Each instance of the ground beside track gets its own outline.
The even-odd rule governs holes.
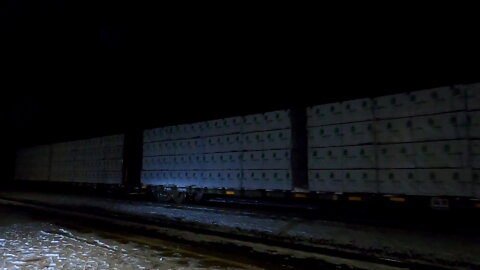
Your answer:
[[[116,216],[144,223],[154,223],[206,231],[226,233],[233,235],[258,238],[262,241],[272,240],[314,249],[324,249],[348,252],[360,255],[441,266],[466,268],[473,267],[480,267],[480,237],[476,235],[448,234],[380,227],[369,225],[362,225],[328,221],[297,218],[279,214],[268,214],[255,211],[226,209],[218,207],[194,206],[189,205],[183,206],[109,199],[80,195],[43,194],[36,192],[10,192],[0,192],[0,197],[10,199],[27,201],[64,208]]]
[[[64,220],[50,217],[42,216],[37,212],[28,211],[15,207],[0,205],[0,269],[121,269],[216,269],[220,270],[233,269],[260,269],[252,265],[239,263],[220,258],[213,257],[196,252],[186,251],[174,243],[170,243],[153,239],[144,239],[128,234],[117,234],[110,232],[106,233],[80,224],[74,226],[61,224]]]

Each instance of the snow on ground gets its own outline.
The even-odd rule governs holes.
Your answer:
[[[0,192],[0,197],[41,202],[52,205],[61,205],[67,207],[84,207],[133,216],[137,216],[139,221],[146,217],[155,219],[198,224],[204,227],[208,226],[211,230],[229,230],[235,232],[272,235],[278,237],[284,237],[289,240],[294,239],[303,243],[318,244],[333,248],[347,249],[364,253],[370,253],[380,256],[397,256],[433,262],[445,261],[450,262],[466,262],[472,264],[480,265],[480,236],[476,235],[445,234],[439,233],[363,225],[329,221],[294,218],[285,216],[261,213],[247,210],[235,210],[217,207],[195,206],[188,205],[184,206],[135,201],[127,201],[86,196],[76,195],[46,194],[31,192]]]

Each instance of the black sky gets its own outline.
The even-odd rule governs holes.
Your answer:
[[[91,2],[37,0],[33,1],[5,0],[0,4],[0,25],[4,56],[2,111],[6,153],[10,153],[15,146],[38,144],[123,132],[130,128],[144,128],[170,124],[184,123],[271,110],[311,105],[347,99],[374,96],[446,85],[480,81],[478,70],[478,47],[473,34],[434,20],[422,26],[407,27],[401,20],[386,25],[385,18],[373,19],[363,15],[353,18],[348,15],[328,17],[328,11],[303,13],[296,11],[256,8],[244,9],[214,6],[177,7],[145,6],[139,1],[101,1]]]

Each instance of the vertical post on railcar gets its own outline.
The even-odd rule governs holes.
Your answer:
[[[304,191],[308,190],[308,169],[307,130],[306,125],[307,120],[306,111],[304,107],[300,107],[298,108],[292,108],[291,111],[292,137],[292,148],[291,165],[292,169],[293,189],[295,191]]]
[[[143,130],[139,128],[130,128],[125,134],[125,139],[123,157],[124,161],[123,170],[123,185],[130,187],[137,187],[141,185],[141,171],[143,151]]]

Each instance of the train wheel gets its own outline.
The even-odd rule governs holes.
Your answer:
[[[175,203],[180,204],[181,204],[185,203],[187,196],[186,197],[186,192],[174,191],[173,192],[171,195],[171,197]]]
[[[194,192],[193,196],[193,200],[195,203],[199,203],[203,201],[204,201],[205,197],[205,193],[204,190],[198,190]]]
[[[161,202],[168,202],[172,200],[170,193],[162,188],[159,188],[153,191],[153,195],[156,201]]]

